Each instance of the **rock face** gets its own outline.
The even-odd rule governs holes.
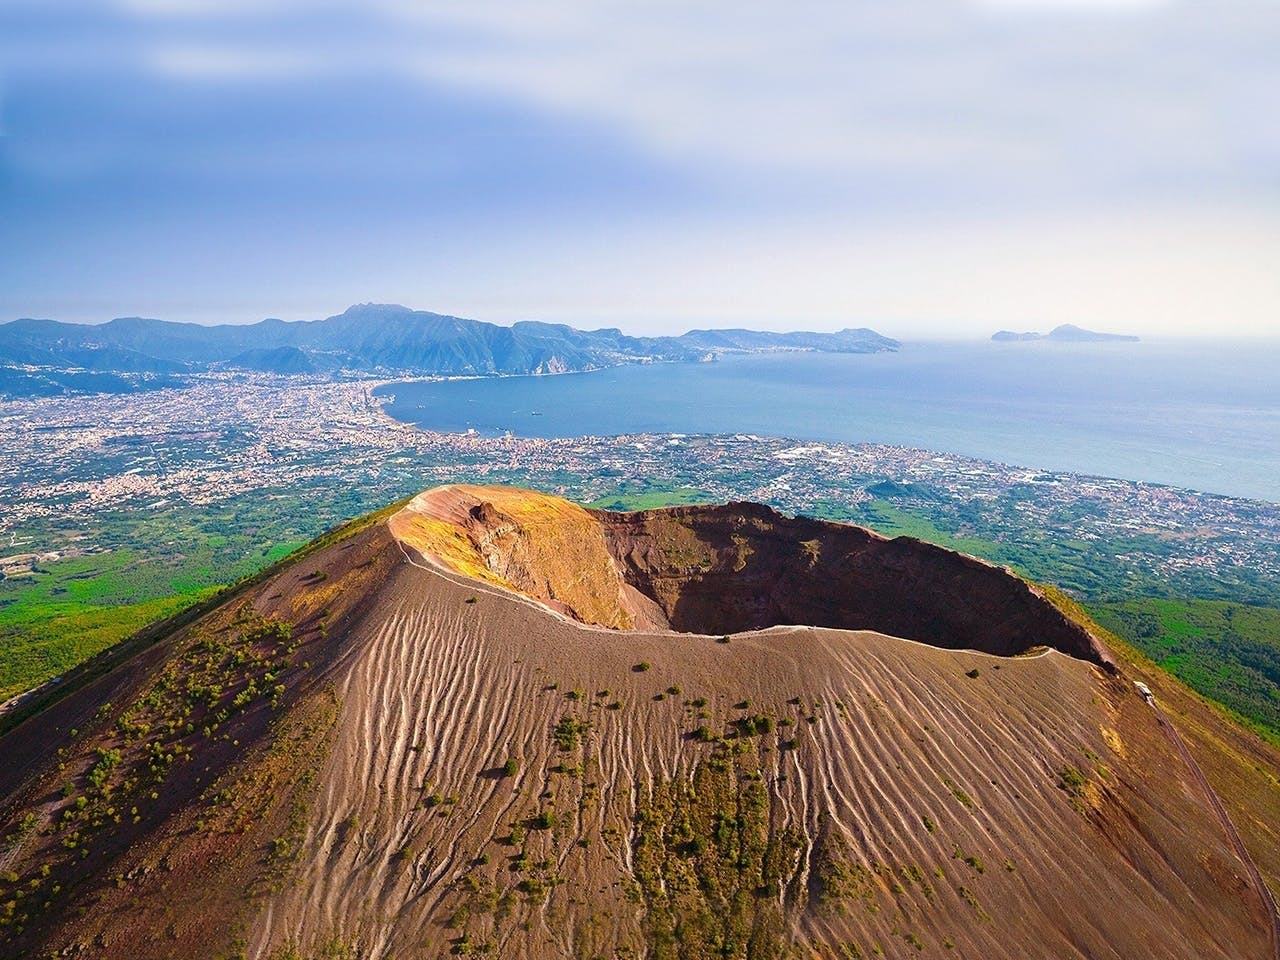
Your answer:
[[[563,499],[517,489],[446,486],[422,494],[391,518],[389,525],[396,538],[454,571],[514,589],[580,621],[618,629],[631,629],[637,622],[610,552],[607,529],[594,514]]]
[[[1268,909],[1206,791],[1132,681],[1141,677],[1188,740],[1267,880],[1280,877],[1280,758],[1158,672],[1126,659],[1110,673],[1086,630],[1006,572],[931,548],[744,505],[609,516],[526,491],[450,486],[344,528],[243,587],[88,664],[30,703],[0,735],[0,957],[187,958],[687,957],[1170,958],[1229,960],[1271,957]],[[772,625],[821,615],[830,626]],[[866,628],[912,633],[911,642]]]

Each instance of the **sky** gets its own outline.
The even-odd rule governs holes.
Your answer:
[[[360,0],[6,0],[0,8],[0,321],[28,315],[89,323],[129,314],[205,322],[323,318],[359,301],[391,302],[502,323],[529,318],[652,334],[734,324],[784,330],[871,326],[893,336],[985,336],[997,329],[1046,330],[1060,323],[1150,335],[1280,336],[1280,5],[1272,0],[788,0],[542,0]]]

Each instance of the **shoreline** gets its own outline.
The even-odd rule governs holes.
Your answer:
[[[686,437],[708,439],[741,437],[799,445],[811,445],[857,449],[897,449],[930,455],[961,458],[977,465],[993,466],[1002,470],[1026,471],[1083,481],[1120,482],[1202,496],[1275,507],[1280,505],[1280,493],[1270,497],[1251,492],[1212,490],[1188,481],[1137,477],[1117,471],[1048,464],[1043,460],[1015,459],[934,444],[884,439],[858,439],[746,428],[738,429],[627,429],[574,433],[563,433],[558,431],[522,432],[518,429],[496,427],[446,428],[431,425],[421,416],[398,416],[392,411],[403,396],[396,386],[474,381],[531,381],[535,378],[567,377],[567,374],[390,378],[377,381],[369,390],[370,399],[383,416],[400,428],[409,427],[430,435],[485,441],[586,441],[622,438],[655,440]],[[637,365],[625,364],[593,371],[574,371],[577,376]],[[529,415],[542,415],[542,410],[531,407]],[[1185,455],[1194,460],[1197,452],[1189,451]]]

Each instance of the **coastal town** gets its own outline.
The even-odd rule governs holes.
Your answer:
[[[789,513],[805,513],[943,540],[1027,569],[1035,576],[1057,575],[1072,556],[1106,560],[1110,579],[1181,585],[1211,579],[1235,590],[1273,588],[1280,582],[1280,506],[1131,481],[1062,473],[890,445],[822,443],[747,435],[643,435],[549,439],[435,433],[391,419],[371,392],[381,381],[228,373],[200,375],[188,387],[141,393],[15,400],[0,403],[0,565],[8,576],[27,565],[94,549],[94,531],[105,519],[141,512],[154,517],[190,514],[265,491],[296,515],[299,536],[313,536],[326,526],[439,483],[458,481],[520,483],[602,506],[634,507],[636,491],[700,500],[759,500]]]

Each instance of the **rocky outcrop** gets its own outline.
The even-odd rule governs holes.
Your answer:
[[[573,619],[617,629],[631,629],[637,625],[630,606],[624,599],[626,591],[607,544],[606,529],[592,513],[561,498],[510,488],[456,486],[439,487],[418,496],[390,520],[390,527],[398,539],[424,556],[460,573],[499,584],[536,599]]]

